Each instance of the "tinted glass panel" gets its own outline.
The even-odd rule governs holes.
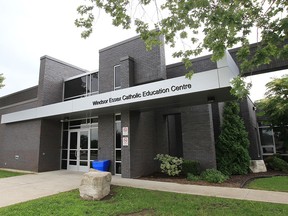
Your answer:
[[[96,150],[91,150],[90,153],[90,160],[97,160],[98,158],[98,151]]]
[[[63,129],[66,130],[68,129],[68,122],[63,122]]]
[[[90,148],[93,149],[98,148],[98,128],[93,128],[95,129],[91,129],[90,132]]]
[[[62,159],[67,159],[67,150],[62,150]]]
[[[67,160],[62,160],[61,169],[67,169]]]
[[[99,89],[98,82],[99,84],[98,79],[98,72],[96,73],[91,74],[91,92],[98,92]]]
[[[90,75],[87,75],[86,77],[87,81],[86,85],[87,93],[90,93],[91,91],[91,82]]]
[[[116,148],[121,148],[122,141],[121,143],[122,140],[121,139],[121,122],[115,122],[116,137]]]
[[[78,163],[75,161],[69,161],[69,165],[76,165]]]
[[[120,66],[115,66],[114,69],[114,85],[115,89],[117,88],[121,88],[121,75]]]
[[[86,87],[87,85],[86,80],[86,76],[84,76],[72,80],[66,81],[64,84],[65,91],[64,92],[64,99],[77,96],[81,95],[86,94]]]
[[[80,128],[80,126],[86,124],[86,119],[84,119],[80,120],[70,121],[70,128]]]
[[[86,161],[80,161],[80,166],[87,166],[88,164],[88,162]]]
[[[88,149],[88,131],[81,131],[80,134],[80,149]]]
[[[80,150],[80,160],[88,160],[88,150]]]
[[[116,174],[121,174],[121,163],[116,162]]]
[[[70,157],[69,155],[70,159],[76,160],[77,158],[77,151],[75,150],[71,150],[70,153]]]
[[[116,150],[116,161],[121,161],[121,150]]]
[[[287,135],[288,135],[286,131],[288,131],[288,128],[282,127],[274,127],[273,129],[274,133],[274,137],[276,150],[276,153],[285,154],[287,154],[288,152],[288,139]]]
[[[274,145],[273,140],[273,132],[271,128],[261,128],[259,129],[260,133],[261,143],[262,146],[269,145]]]
[[[64,131],[63,133],[62,142],[62,147],[63,149],[67,149],[68,145],[68,131]]]
[[[71,132],[70,135],[70,149],[77,149],[77,132]]]

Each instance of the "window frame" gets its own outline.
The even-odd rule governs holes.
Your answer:
[[[122,89],[121,88],[121,71],[120,64],[116,65],[114,67],[114,90]],[[120,72],[120,77],[119,75],[120,81],[120,86],[116,86],[116,68],[118,68],[119,66]]]

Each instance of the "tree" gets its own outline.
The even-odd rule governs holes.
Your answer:
[[[4,79],[3,74],[0,74],[0,88],[4,87],[4,86],[3,82],[5,78]]]
[[[245,128],[243,120],[239,116],[240,109],[238,103],[234,101],[225,103],[223,114],[223,122],[221,128],[221,132],[218,141],[216,145],[216,151],[217,169],[221,171],[223,174],[228,175],[246,174],[249,169],[250,159],[249,155],[248,150],[249,145],[248,134]]]
[[[181,57],[187,69],[191,67],[191,61],[188,59],[194,56],[198,56],[205,49],[212,52],[211,60],[216,61],[223,57],[226,49],[230,48],[236,45],[241,46],[237,54],[238,59],[241,63],[241,71],[245,72],[261,65],[270,63],[274,59],[288,59],[288,0],[140,0],[136,1],[128,0],[90,0],[86,4],[79,6],[77,10],[81,17],[75,21],[76,26],[86,29],[81,33],[83,38],[89,37],[93,30],[93,24],[95,17],[96,9],[102,9],[111,16],[113,25],[117,26],[121,26],[125,29],[130,28],[133,23],[136,27],[136,31],[146,43],[148,49],[160,44],[158,37],[163,34],[166,43],[173,48],[178,40],[187,45],[173,54],[174,57]],[[248,39],[255,28],[260,41],[255,52],[251,53]],[[202,33],[204,38],[199,37]],[[189,72],[188,77],[193,75]]]
[[[256,102],[257,109],[259,110],[258,115],[265,117],[266,121],[264,124],[271,124],[274,126],[278,126],[279,135],[279,139],[283,141],[283,151],[286,152],[288,151],[288,74],[280,78],[276,78],[266,84],[265,98],[260,100]]]
[[[260,115],[263,115],[267,117],[269,122],[275,126],[288,125],[288,75],[285,75],[280,78],[276,78],[269,82],[265,85],[266,87],[265,98],[260,100],[256,102],[257,106],[261,112],[260,111]]]

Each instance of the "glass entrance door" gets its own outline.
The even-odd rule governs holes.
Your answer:
[[[88,172],[89,170],[89,155],[88,153],[90,149],[89,141],[90,139],[90,135],[89,130],[82,129],[80,130],[70,130],[69,133],[69,137],[68,141],[69,145],[68,148],[69,148],[68,152],[68,170],[75,171],[79,171]]]

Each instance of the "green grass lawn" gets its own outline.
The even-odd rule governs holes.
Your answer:
[[[274,176],[276,177],[262,178],[256,179],[250,183],[248,184],[248,188],[253,189],[265,190],[276,191],[288,192],[288,176]],[[288,197],[288,194],[287,195]]]
[[[15,176],[23,175],[26,173],[14,172],[4,170],[0,170],[0,178],[3,178]]]
[[[260,215],[288,215],[288,205],[236,200],[220,198],[199,196],[155,191],[125,187],[117,187],[113,186],[112,191],[112,195],[107,199],[100,201],[85,201],[80,199],[78,190],[74,190],[69,192],[61,193],[60,194],[2,208],[0,208],[0,216],[19,215],[24,216],[39,215],[43,216],[47,215],[63,215],[76,216],[89,215],[106,216],[125,215],[131,213],[143,213],[138,215],[195,215],[199,216],[214,215],[246,215],[251,215],[255,216]]]

